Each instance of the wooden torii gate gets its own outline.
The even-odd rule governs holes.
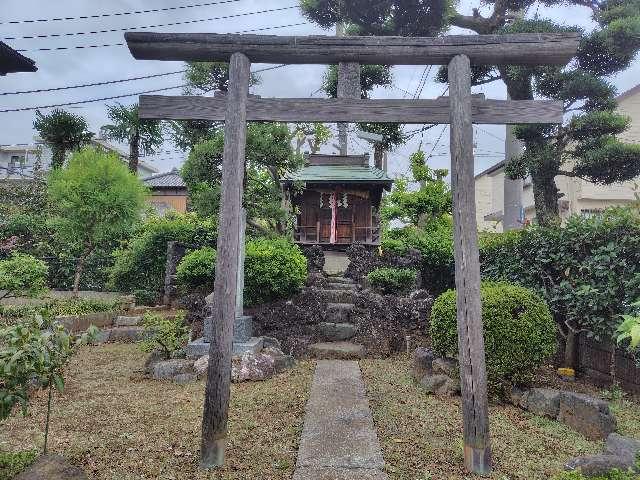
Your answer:
[[[377,122],[426,124],[449,123],[451,127],[450,141],[454,220],[455,268],[459,354],[463,411],[464,460],[467,470],[481,474],[489,474],[491,463],[485,360],[480,297],[480,273],[475,202],[472,123],[512,124],[562,122],[562,103],[553,101],[512,101],[471,98],[471,65],[565,65],[576,52],[578,44],[577,34],[527,34],[450,36],[433,38],[377,37],[279,36],[133,32],[124,35],[135,59],[182,61],[218,61],[230,63],[228,94],[223,98],[140,96],[140,118],[157,119],[225,121],[222,191],[214,298],[216,321],[211,344],[202,428],[201,465],[206,468],[224,464],[230,385],[232,331],[237,287],[239,222],[242,203],[247,121],[314,122]],[[323,64],[354,62],[363,64],[448,65],[450,97],[432,100],[282,99],[249,98],[250,64],[254,63]]]

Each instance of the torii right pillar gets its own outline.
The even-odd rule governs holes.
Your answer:
[[[491,470],[491,453],[489,429],[487,383],[480,295],[480,270],[475,202],[472,114],[471,105],[471,70],[469,58],[465,55],[457,55],[449,62],[448,71],[450,90],[450,143],[453,202],[455,268],[455,279],[457,295],[457,322],[463,417],[464,459],[465,466],[469,471],[486,476]]]

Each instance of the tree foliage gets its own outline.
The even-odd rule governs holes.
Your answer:
[[[94,134],[89,132],[86,120],[82,117],[65,111],[60,109],[55,109],[50,113],[44,116],[38,109],[36,112],[36,118],[33,125],[35,129],[43,140],[52,149],[52,160],[51,165],[53,169],[59,168],[64,164],[67,152],[77,149],[90,141]]]
[[[65,241],[67,245],[77,253],[77,259],[74,287],[74,293],[78,291],[79,283],[86,259],[94,250],[115,239],[125,237],[139,220],[146,200],[147,190],[137,177],[124,166],[116,154],[105,153],[92,148],[86,148],[74,154],[66,167],[52,172],[49,180],[48,193],[53,212],[56,235]]]
[[[126,142],[129,146],[129,169],[135,173],[137,172],[140,154],[146,155],[154,153],[164,143],[161,124],[158,120],[145,120],[139,118],[139,109],[138,104],[127,106],[120,104],[112,105],[107,107],[107,115],[112,123],[105,125],[101,129],[104,133],[106,137],[121,142]]]
[[[248,125],[247,134],[244,205],[247,210],[249,225],[262,231],[269,230],[283,232],[288,215],[283,208],[283,199],[279,180],[285,171],[294,170],[302,165],[302,157],[294,152],[291,144],[293,135],[286,124],[278,123],[253,123]],[[222,163],[224,147],[224,131],[218,130],[211,138],[195,146],[182,168],[182,175],[187,185],[193,208],[201,215],[207,217],[216,216],[219,208],[222,173]]]
[[[527,152],[512,165],[508,164],[507,172],[513,177],[531,175],[533,182],[537,217],[541,223],[553,223],[558,216],[558,190],[554,181],[557,175],[577,176],[599,184],[628,180],[640,174],[640,158],[636,146],[622,143],[615,136],[623,131],[623,120],[612,112],[615,107],[615,89],[603,78],[628,68],[640,47],[640,5],[637,0],[604,0],[600,2],[585,2],[581,0],[543,2],[546,7],[568,4],[577,9],[589,8],[597,27],[588,32],[578,27],[560,25],[544,17],[544,9],[540,7],[541,17],[514,19],[511,13],[532,6],[534,0],[514,0],[489,2],[493,9],[485,16],[476,8],[469,16],[456,11],[453,4],[445,1],[427,2],[420,0],[384,0],[372,6],[364,0],[345,2],[338,0],[300,0],[304,16],[325,27],[338,21],[346,21],[359,35],[397,35],[412,36],[435,35],[452,26],[471,30],[478,34],[577,32],[582,35],[578,52],[567,68],[503,66],[473,67],[473,83],[478,85],[500,80],[505,83],[510,97],[515,100],[546,98],[562,101],[568,119],[562,126],[521,126],[516,128],[516,136],[524,142]],[[446,81],[446,68],[439,71],[438,80]],[[585,119],[572,120],[576,115]],[[575,164],[575,168],[564,168]]]
[[[8,297],[19,297],[23,296],[32,297],[37,297],[46,291],[47,287],[46,279],[47,279],[48,268],[45,262],[27,254],[14,252],[7,260],[0,260],[0,299]]]

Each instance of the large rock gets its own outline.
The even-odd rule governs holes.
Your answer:
[[[85,480],[88,478],[81,469],[68,463],[64,458],[58,455],[44,455],[39,457],[33,464],[20,474],[15,477],[14,480]]]
[[[611,433],[607,438],[606,442],[605,453],[609,455],[615,455],[631,459],[633,462],[637,457],[638,453],[640,453],[640,440],[622,436],[616,433]]]
[[[265,380],[271,377],[276,373],[275,366],[275,359],[267,354],[247,352],[240,357],[236,356],[232,358],[232,370],[231,374],[232,382],[236,383],[246,381],[260,381]]]
[[[438,374],[442,374],[447,376],[453,378],[459,377],[459,366],[457,361],[453,359],[445,358],[435,358],[432,363],[433,373]]]
[[[318,328],[321,335],[328,341],[341,341],[348,340],[354,337],[357,330],[354,324],[346,323],[335,323],[323,322],[318,324]]]
[[[192,360],[176,359],[171,359],[156,363],[153,367],[153,373],[152,375],[155,380],[171,380],[179,374],[194,373],[193,366],[194,362]]]
[[[293,357],[284,353],[278,348],[271,347],[267,347],[262,350],[261,354],[271,356],[274,360],[274,365],[275,373],[279,373],[287,369],[291,368],[295,365],[295,361]]]
[[[631,459],[613,455],[591,455],[589,456],[579,457],[569,460],[565,465],[565,470],[579,470],[585,476],[590,477],[607,475],[613,469],[618,469],[625,472],[630,468],[634,468],[634,461]]]
[[[418,382],[426,375],[431,375],[433,372],[433,363],[435,356],[432,350],[427,348],[420,347],[415,350],[413,357],[413,362],[411,374],[414,379]]]
[[[545,416],[554,419],[558,418],[560,406],[560,391],[552,389],[540,388],[532,388],[524,393],[520,401],[519,406],[535,414]]]
[[[363,358],[365,355],[365,349],[363,345],[346,342],[327,342],[325,343],[316,343],[309,346],[309,352],[312,357],[318,359],[335,359],[354,360]]]
[[[148,375],[152,375],[155,365],[163,361],[168,360],[163,353],[157,350],[153,350],[147,357],[145,361],[144,368],[144,372]]]
[[[207,374],[209,355],[205,355],[196,360],[193,365],[193,369],[198,376],[203,376]]]
[[[452,378],[442,374],[434,374],[430,375],[424,375],[418,383],[423,388],[426,393],[440,395],[454,395],[460,392],[460,381],[455,378]]]
[[[560,395],[558,420],[566,424],[587,437],[592,440],[604,439],[616,429],[616,420],[610,411],[608,402],[585,395],[572,392],[563,391]]]

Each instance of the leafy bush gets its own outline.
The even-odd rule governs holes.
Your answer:
[[[161,350],[165,358],[169,358],[177,351],[184,347],[188,340],[189,329],[185,324],[183,314],[178,314],[173,318],[154,313],[145,313],[142,323],[144,328],[144,339],[141,343],[141,349],[146,352],[150,352],[157,349]]]
[[[210,292],[213,288],[216,262],[216,250],[209,247],[193,251],[184,256],[177,268],[176,275],[177,281],[179,285],[186,289],[199,289],[205,286]]]
[[[21,296],[36,297],[46,291],[46,280],[48,269],[46,264],[42,261],[37,259],[33,256],[21,253],[13,253],[9,259],[4,260],[0,260],[0,298]]]
[[[417,274],[415,270],[403,268],[377,268],[368,274],[367,278],[371,285],[385,294],[403,294],[407,293],[415,286]]]
[[[10,480],[12,479],[28,467],[34,462],[37,454],[35,450],[27,450],[29,451],[13,452],[0,452],[0,480]]]
[[[172,241],[177,241],[194,248],[215,245],[217,233],[217,226],[211,219],[203,220],[193,214],[171,214],[164,217],[148,219],[135,234],[125,247],[115,251],[116,262],[110,272],[110,286],[118,291],[136,294],[136,300],[142,303],[152,303],[160,297],[163,286],[166,262],[167,242]],[[138,297],[139,293],[146,298]]]
[[[296,292],[303,286],[307,276],[307,260],[300,248],[285,239],[279,238],[273,239],[262,238],[250,240],[246,243],[244,306],[252,306],[278,299],[288,297]],[[212,289],[215,270],[215,251],[205,248],[192,252],[184,257],[178,267],[178,280],[184,288],[196,289],[205,288]]]
[[[250,306],[268,302],[276,299],[288,297],[301,289],[307,279],[307,259],[302,253],[299,247],[282,238],[270,239],[265,238],[248,241],[246,247],[245,272],[245,288],[244,297],[245,305]]]
[[[78,298],[80,299],[71,298],[73,299],[52,300],[36,305],[0,305],[0,325],[5,324],[12,324],[20,320],[32,318],[36,316],[41,316],[46,320],[50,320],[58,316],[79,315],[102,312],[109,312],[120,311],[122,308],[122,299],[110,300],[88,299]]]
[[[620,322],[618,315],[622,313],[631,313],[633,302],[640,297],[640,217],[630,210],[615,209],[593,218],[574,216],[569,219],[565,227],[535,227],[505,234],[488,235],[483,238],[481,250],[482,276],[489,280],[502,280],[519,284],[534,290],[545,299],[559,326],[567,333],[584,328],[597,338],[611,338]],[[565,321],[570,325],[572,329],[565,328]]]
[[[556,351],[556,328],[552,317],[546,304],[540,297],[530,290],[520,286],[504,283],[484,282],[481,287],[482,315],[488,380],[490,389],[494,393],[500,393],[505,385],[527,383],[536,369],[541,366],[543,361]],[[438,297],[432,307],[430,330],[434,351],[443,356],[456,356],[458,352],[456,309],[456,290],[449,290]]]

